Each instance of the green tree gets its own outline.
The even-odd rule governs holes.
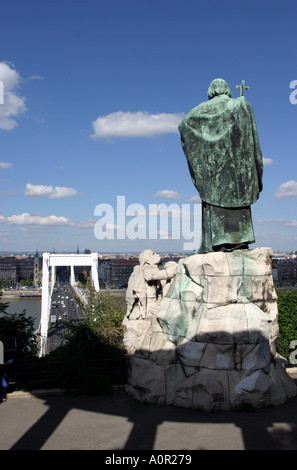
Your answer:
[[[26,309],[21,313],[17,313],[11,314],[7,312],[7,304],[0,303],[0,310],[2,314],[0,318],[0,338],[4,345],[8,342],[11,337],[16,339],[17,350],[9,353],[11,358],[18,362],[22,362],[31,360],[37,356],[37,341],[34,332],[34,318],[26,315]]]
[[[87,304],[82,303],[77,299],[84,313],[84,319],[76,322],[71,321],[65,322],[64,341],[62,345],[50,354],[41,359],[45,361],[53,361],[57,362],[56,376],[60,387],[74,393],[93,393],[110,392],[113,385],[124,383],[126,370],[125,363],[125,352],[122,341],[123,335],[122,321],[125,314],[125,304],[124,299],[117,299],[108,293],[96,292],[91,281],[87,278],[85,293]]]
[[[276,289],[277,294],[278,298],[278,313],[279,333],[277,341],[277,352],[288,360],[288,366],[296,366],[296,364],[290,364],[290,355],[292,351],[290,347],[291,342],[297,340],[297,289],[289,288],[285,290]]]
[[[3,279],[0,284],[1,288],[5,289],[6,288],[12,287],[13,286],[13,282],[11,278],[6,278],[8,279]]]
[[[72,393],[80,393],[95,394],[103,392],[111,392],[113,385],[117,385],[125,382],[125,358],[122,350],[116,346],[104,342],[94,329],[89,326],[85,321],[66,324],[66,332],[64,344],[48,355],[40,359],[46,362],[53,360],[56,364],[55,376],[59,387]]]
[[[2,291],[0,294],[0,313],[4,313],[6,312],[9,305],[9,302],[4,303],[3,301],[2,303]]]
[[[21,286],[30,287],[34,286],[33,285],[33,278],[32,276],[28,279],[22,279],[20,282]]]
[[[87,325],[96,332],[103,342],[120,348],[122,347],[123,331],[122,323],[126,309],[125,299],[122,297],[116,297],[111,295],[110,292],[96,292],[96,291],[90,279],[88,279],[85,290],[85,295],[87,300],[87,304],[85,304],[80,301],[80,305],[84,314],[84,318]]]

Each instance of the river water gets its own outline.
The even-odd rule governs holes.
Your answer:
[[[34,321],[35,331],[39,326],[41,314],[41,297],[23,298],[19,298],[17,297],[13,298],[3,296],[0,301],[3,303],[9,302],[9,306],[7,310],[8,313],[22,313],[25,309],[27,316],[34,317]],[[125,297],[125,290],[114,290],[111,294],[117,297]],[[0,316],[2,315],[0,312]]]
[[[25,309],[27,316],[31,316],[34,320],[34,324],[35,330],[38,328],[40,320],[41,314],[41,298],[33,297],[35,298],[12,298],[2,297],[1,302],[4,303],[8,302],[9,304],[8,309],[7,307],[7,312],[12,314],[15,313],[22,313]]]

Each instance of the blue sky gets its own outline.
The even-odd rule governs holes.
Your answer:
[[[240,95],[236,87],[243,79],[250,88],[244,95],[254,109],[264,161],[263,192],[252,210],[257,246],[271,246],[274,251],[297,250],[297,187],[296,132],[297,115],[296,24],[297,0],[261,0],[245,2],[229,0],[136,0],[1,0],[0,59],[0,79],[3,84],[2,102],[0,96],[0,251],[75,251],[78,245],[80,250],[130,252],[150,248],[160,252],[184,250],[184,239],[163,239],[160,233],[155,239],[135,239],[123,234],[130,220],[138,234],[141,206],[147,211],[151,204],[175,204],[193,211],[197,192],[192,183],[176,126],[192,107],[207,99],[207,89],[213,78],[224,78],[228,83],[234,99]],[[112,238],[97,239],[93,228],[104,219],[95,208],[107,204],[114,211],[114,221],[110,210],[104,228]],[[118,218],[116,207],[119,195],[125,203],[125,220]]]

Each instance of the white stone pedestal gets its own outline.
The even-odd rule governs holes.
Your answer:
[[[208,411],[239,409],[248,406],[255,408],[279,405],[296,395],[296,386],[287,373],[285,360],[276,353],[275,344],[278,334],[278,319],[277,298],[273,284],[271,262],[272,252],[268,247],[251,250],[240,250],[229,253],[221,252],[190,256],[179,262],[176,276],[171,282],[169,291],[160,303],[157,314],[148,314],[145,319],[130,320],[127,316],[123,321],[126,328],[124,341],[130,357],[130,373],[127,392],[138,400],[147,402],[197,408]]]

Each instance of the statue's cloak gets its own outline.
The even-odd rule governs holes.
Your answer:
[[[256,202],[262,189],[263,160],[259,142],[255,119],[252,108],[243,96],[233,100],[226,95],[219,95],[193,108],[179,125],[182,146],[187,159],[192,180],[200,195],[202,201],[219,207],[234,208],[248,206]]]

